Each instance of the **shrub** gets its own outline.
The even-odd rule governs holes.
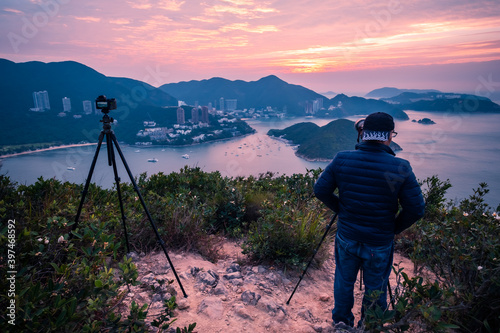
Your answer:
[[[302,266],[312,256],[324,233],[326,224],[317,202],[312,202],[307,206],[298,206],[293,202],[285,200],[278,206],[269,202],[263,202],[264,208],[262,217],[253,225],[243,246],[244,252],[249,254],[255,259],[262,261],[273,261],[297,268]],[[326,257],[328,250],[328,244],[331,239],[327,238],[325,243],[320,249],[318,254],[315,258],[318,262],[322,262]]]
[[[0,176],[0,192],[5,203],[2,207],[2,216],[15,220],[15,260],[17,265],[15,302],[17,311],[14,325],[6,325],[1,328],[5,331],[41,331],[54,332],[69,331],[73,332],[92,331],[148,331],[143,319],[148,307],[131,306],[129,318],[122,318],[115,308],[123,298],[123,286],[136,283],[137,269],[130,259],[121,259],[124,253],[123,242],[114,232],[121,227],[120,220],[115,217],[115,206],[112,202],[113,194],[109,191],[91,186],[87,203],[77,228],[73,231],[74,224],[65,217],[75,214],[77,205],[80,199],[77,193],[80,186],[49,180],[40,179],[33,185],[16,187],[8,178]],[[11,233],[6,225],[0,231],[0,243],[5,244]],[[10,300],[5,294],[0,297],[1,306],[6,308]]]
[[[437,277],[440,289],[454,292],[447,299],[448,304],[441,309],[445,318],[465,330],[473,332],[496,332],[500,327],[500,319],[498,315],[500,308],[500,244],[498,240],[500,225],[496,213],[492,213],[483,198],[488,192],[487,185],[482,183],[469,198],[462,200],[457,207],[449,203],[447,208],[444,196],[450,185],[448,181],[443,182],[434,176],[423,182],[428,186],[424,191],[427,206],[425,217],[401,236],[398,244],[404,244],[415,264],[430,270]]]
[[[467,311],[456,315],[456,321],[463,327],[474,331],[485,325],[492,327],[500,327],[500,319],[498,315],[500,308],[500,245],[498,238],[500,228],[499,222],[488,209],[484,201],[484,195],[488,192],[486,184],[481,184],[470,198],[462,200],[459,206],[447,211],[442,211],[440,217],[435,214],[433,220],[429,221],[425,220],[419,225],[421,236],[416,240],[414,252],[412,258],[435,273],[443,286],[455,289],[456,295],[467,307]]]

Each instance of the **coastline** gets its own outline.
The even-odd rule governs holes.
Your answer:
[[[179,148],[192,146],[204,144],[208,144],[216,142],[228,141],[232,140],[236,138],[244,137],[256,133],[254,132],[234,137],[219,139],[197,143],[182,145],[145,145],[127,144],[132,147],[144,149],[151,148],[157,148],[161,146],[172,148]],[[17,153],[2,155],[0,155],[0,160],[6,158],[35,153],[53,150],[59,149],[72,148],[86,146],[97,145],[97,143],[86,143],[82,144],[73,144],[57,146],[52,147],[33,150],[25,151]],[[107,144],[104,141],[103,144]]]
[[[59,149],[87,146],[93,145],[97,145],[97,143],[86,143],[82,144],[74,144],[57,146],[46,148],[39,149],[10,154],[2,155],[0,155],[0,159],[2,159],[12,157],[29,154],[34,153]]]

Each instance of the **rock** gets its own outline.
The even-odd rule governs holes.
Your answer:
[[[236,304],[234,307],[234,313],[238,316],[244,319],[246,319],[253,320],[249,314],[248,313],[244,305],[240,304]]]
[[[233,280],[229,280],[229,283],[235,286],[242,286],[243,284],[243,280],[241,279],[231,279]]]
[[[272,272],[270,273],[265,275],[266,280],[271,283],[275,286],[278,286],[281,282],[282,281],[280,276],[277,274]]]
[[[223,275],[224,278],[228,280],[237,279],[242,279],[243,277],[241,273],[242,272],[236,271],[238,272],[234,272],[227,274]]]
[[[271,316],[273,317],[277,317],[276,319],[281,322],[282,321],[286,318],[286,312],[284,308],[280,305],[277,304],[272,298],[267,296],[263,296],[257,304],[257,308],[267,313]]]
[[[316,332],[323,332],[323,327],[319,325],[312,325],[313,330]]]
[[[190,306],[189,302],[187,298],[182,298],[184,299],[177,300],[176,302],[179,310],[185,310],[189,308]]]
[[[254,273],[250,273],[245,276],[244,281],[245,284],[250,284],[257,285],[260,281],[259,277],[255,274]]]
[[[133,263],[134,262],[138,262],[140,259],[139,254],[136,252],[133,251],[127,254],[127,258],[132,258]]]
[[[297,311],[297,316],[311,323],[312,323],[315,321],[313,316],[310,310],[305,308],[303,308]]]
[[[229,268],[227,268],[226,272],[231,273],[237,272],[241,272],[241,268],[239,264],[235,263],[234,263],[232,264],[231,264]]]
[[[324,293],[319,296],[319,300],[323,302],[329,302],[331,298],[330,299],[330,295]]]
[[[200,269],[201,268],[196,267],[192,267],[190,270],[190,274],[194,277],[197,277],[195,276],[199,273]]]
[[[210,286],[214,288],[217,284],[219,280],[219,278],[218,274],[211,270],[206,271],[208,272],[202,272],[197,274],[197,281],[200,283]]]
[[[226,296],[228,295],[228,291],[224,284],[220,281],[219,282],[215,288],[213,290],[213,294],[216,295],[221,295]]]
[[[248,291],[243,292],[241,296],[241,299],[244,304],[249,305],[257,305],[257,304],[261,297],[261,295],[255,293],[247,290]]]
[[[223,311],[224,313],[222,302],[219,298],[215,297],[208,297],[203,300],[202,301],[198,307],[197,312],[197,313],[206,315],[207,316],[211,319],[215,319],[219,320],[223,318]]]
[[[153,273],[149,273],[141,279],[141,281],[143,284],[152,285],[155,281],[155,275]]]

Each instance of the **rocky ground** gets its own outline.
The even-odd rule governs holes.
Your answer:
[[[302,272],[284,272],[273,267],[249,264],[238,244],[226,241],[223,248],[223,258],[216,263],[212,263],[193,253],[169,253],[170,257],[184,289],[188,296],[185,298],[163,252],[145,254],[133,254],[132,256],[138,268],[140,285],[131,287],[122,305],[124,311],[133,300],[140,304],[150,304],[149,316],[150,320],[156,318],[163,308],[163,299],[169,298],[172,294],[176,296],[178,307],[174,313],[177,320],[172,326],[182,328],[196,322],[196,331],[201,333],[224,332],[330,332],[340,331],[332,326],[331,311],[333,304],[333,276],[334,268],[333,253],[319,269],[309,268],[288,306],[286,304]],[[411,276],[414,264],[408,259],[396,254],[393,262]],[[356,304],[353,311],[358,321],[360,314],[360,305],[363,291],[359,287],[359,281],[355,289]],[[151,286],[158,286],[161,280],[174,280],[173,284],[152,290]],[[395,275],[391,274],[391,285],[395,286]]]

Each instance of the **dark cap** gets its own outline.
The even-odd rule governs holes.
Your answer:
[[[366,118],[363,125],[363,140],[385,141],[389,139],[391,131],[393,131],[395,127],[393,117],[387,113],[381,112],[377,112],[369,115]]]

